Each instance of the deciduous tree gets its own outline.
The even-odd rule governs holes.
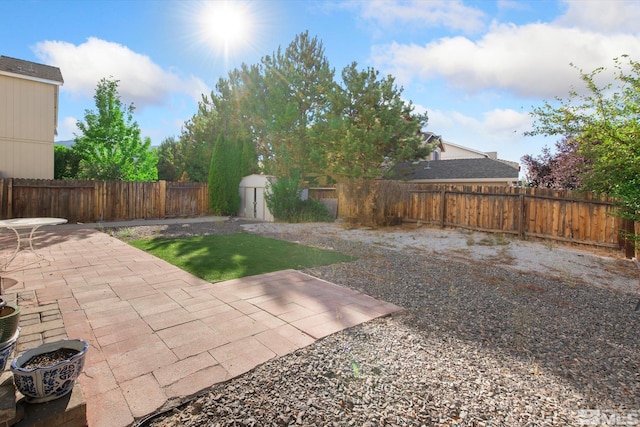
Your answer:
[[[532,114],[536,121],[532,134],[569,136],[577,145],[577,153],[590,161],[589,169],[582,175],[584,188],[609,195],[620,200],[619,214],[624,218],[640,221],[640,120],[640,64],[626,55],[614,60],[615,76],[614,82],[602,85],[598,83],[606,68],[599,68],[589,73],[579,70],[581,78],[587,87],[584,94],[572,89],[568,99],[558,99],[559,106],[547,102],[541,107],[533,110]]]
[[[578,145],[576,141],[568,138],[564,138],[556,143],[556,151],[553,153],[548,147],[544,147],[541,154],[537,156],[529,155],[523,156],[521,160],[527,169],[527,181],[530,186],[555,189],[563,189],[574,190],[582,188],[582,178],[584,174],[588,172],[590,163],[588,159],[577,153]]]
[[[78,155],[73,148],[69,148],[63,145],[54,145],[54,179],[74,179],[78,178],[80,159]]]
[[[164,139],[157,150],[158,160],[158,179],[169,181],[179,181],[184,171],[184,160],[179,139],[178,141],[174,136]]]
[[[148,137],[142,140],[137,122],[133,120],[134,105],[124,106],[117,92],[118,80],[102,78],[98,83],[94,97],[96,110],[85,110],[84,120],[79,120],[76,125],[82,134],[75,137],[74,151],[81,157],[79,177],[86,179],[137,181],[150,181],[157,180],[158,175],[156,154],[151,148],[151,141]]]

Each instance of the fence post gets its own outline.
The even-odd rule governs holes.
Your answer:
[[[13,199],[13,178],[9,178],[8,180],[7,189],[7,218],[12,218],[13,209],[12,205]]]
[[[524,223],[525,201],[525,196],[521,189],[520,188],[519,201],[519,213],[518,218],[519,216],[518,229],[518,235],[519,239],[523,239],[524,237]]]
[[[442,190],[441,191],[441,228],[445,228],[446,223],[445,219],[447,210],[446,209],[446,190],[444,189]]]
[[[160,180],[159,182],[158,180],[159,188],[159,201],[158,199],[159,205],[159,214],[160,218],[166,218],[166,180]]]

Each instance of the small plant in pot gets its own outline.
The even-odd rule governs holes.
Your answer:
[[[25,397],[28,403],[40,403],[56,399],[65,395],[72,391],[73,387],[83,368],[88,345],[86,341],[78,339],[67,339],[43,344],[35,348],[26,351],[12,360],[10,367],[16,387]]]

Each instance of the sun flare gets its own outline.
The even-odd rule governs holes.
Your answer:
[[[199,17],[199,24],[201,33],[206,42],[227,55],[231,49],[240,48],[249,41],[251,33],[251,16],[247,3],[236,1],[229,0],[225,1],[211,1],[203,4],[203,9]]]

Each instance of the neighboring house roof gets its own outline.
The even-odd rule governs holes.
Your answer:
[[[443,141],[439,136],[441,142],[440,145],[440,155],[438,160],[470,159],[473,158],[487,158],[499,161],[519,170],[520,166],[519,163],[511,161],[500,159],[497,156],[497,152],[485,152],[466,147],[446,141]]]
[[[27,77],[28,79],[49,81],[60,85],[64,83],[61,71],[58,67],[55,67],[9,57],[5,56],[0,56],[0,74],[4,74],[9,73]]]
[[[400,163],[393,168],[391,175],[392,179],[411,180],[472,180],[495,179],[510,179],[517,180],[519,173],[518,169],[500,161],[487,158],[472,158],[470,159],[456,159],[431,161],[409,162]]]
[[[428,145],[430,144],[442,150],[444,150],[443,141],[441,136],[437,135],[432,132],[428,131],[424,132],[421,132],[424,138],[422,144],[424,145]]]

